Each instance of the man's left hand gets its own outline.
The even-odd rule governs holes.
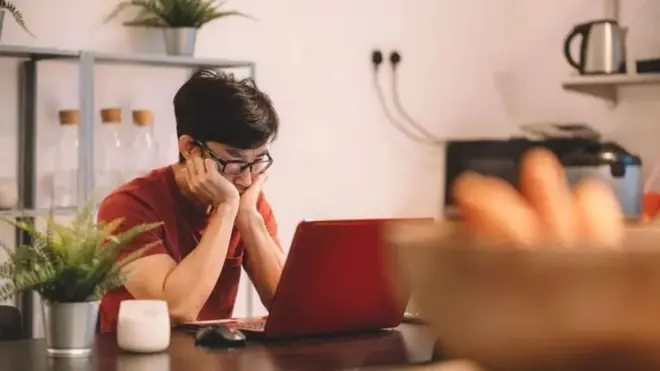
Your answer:
[[[261,174],[255,178],[250,187],[241,194],[240,199],[239,209],[236,220],[239,228],[246,223],[247,223],[254,218],[260,216],[257,205],[258,200],[262,190],[264,182],[267,178],[267,174]]]

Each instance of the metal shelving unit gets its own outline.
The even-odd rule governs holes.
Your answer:
[[[19,60],[19,81],[18,164],[18,176],[19,204],[17,209],[0,211],[1,216],[23,218],[30,220],[37,216],[51,213],[60,214],[69,213],[76,208],[36,209],[36,147],[37,129],[36,116],[38,104],[36,96],[38,78],[37,67],[39,62],[53,60],[77,63],[79,76],[79,107],[81,120],[79,127],[80,143],[78,157],[78,202],[82,203],[90,197],[94,187],[94,119],[95,115],[94,88],[94,67],[100,64],[135,65],[192,69],[209,68],[221,69],[230,68],[248,68],[250,77],[255,78],[255,62],[175,56],[142,54],[121,54],[80,50],[65,50],[52,48],[0,45],[0,58],[11,58]],[[23,314],[23,326],[26,334],[33,336],[32,315],[34,311],[33,292],[25,292],[17,298],[17,305]],[[30,243],[29,236],[17,230],[16,235],[16,243]],[[247,301],[248,312],[252,311],[252,295],[250,294]]]

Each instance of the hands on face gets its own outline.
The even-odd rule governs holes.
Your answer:
[[[624,218],[618,202],[608,187],[595,181],[583,181],[573,189],[569,188],[562,165],[552,153],[543,149],[535,149],[526,154],[522,160],[520,179],[520,192],[504,180],[468,173],[459,177],[453,187],[454,198],[465,219],[466,226],[473,235],[487,243],[513,245],[528,247],[546,245],[569,247],[579,245],[613,247],[618,246],[624,235]]]
[[[244,213],[254,212],[258,212],[257,207],[257,203],[260,194],[263,188],[263,185],[267,178],[267,174],[261,174],[254,178],[252,183],[243,193],[240,198],[239,214]]]
[[[185,173],[187,182],[192,193],[199,197],[200,201],[207,203],[213,206],[217,206],[223,203],[232,202],[238,202],[240,196],[236,187],[219,173],[215,161],[211,159],[203,159],[198,156],[192,156],[186,160],[186,169]]]

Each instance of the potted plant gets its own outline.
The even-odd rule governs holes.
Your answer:
[[[13,17],[20,27],[24,29],[27,33],[34,37],[32,33],[27,27],[24,20],[22,13],[17,9],[15,5],[8,0],[0,0],[0,41],[2,37],[3,23],[4,17],[7,12]]]
[[[205,25],[212,21],[230,16],[240,16],[255,19],[250,16],[237,11],[223,11],[219,9],[226,3],[215,0],[122,0],[106,19],[106,22],[112,19],[127,8],[137,8],[139,12],[135,19],[122,23],[127,26],[154,28],[163,28],[167,54],[174,55],[193,55],[196,41],[197,31]]]
[[[42,297],[44,311],[44,326],[49,356],[84,356],[91,352],[97,324],[100,298],[107,292],[122,286],[127,278],[124,266],[142,256],[154,243],[129,253],[120,259],[124,247],[142,233],[157,227],[162,223],[142,224],[120,233],[116,233],[123,219],[98,223],[94,222],[94,207],[91,201],[78,209],[72,222],[68,224],[56,221],[52,215],[44,219],[46,223],[45,231],[40,231],[33,222],[2,218],[6,222],[27,233],[32,239],[31,244],[19,246],[12,250],[1,244],[10,258],[0,265],[0,278],[6,281],[0,288],[0,300],[6,300],[25,290],[34,290]]]

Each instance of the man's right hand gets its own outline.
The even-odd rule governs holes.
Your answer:
[[[235,202],[238,204],[240,197],[238,190],[231,182],[226,179],[218,172],[216,163],[211,159],[203,159],[198,156],[192,156],[186,160],[186,177],[190,191],[202,201],[214,206],[229,202]]]

